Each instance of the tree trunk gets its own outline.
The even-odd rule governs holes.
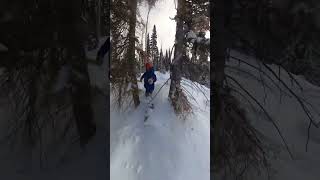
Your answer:
[[[216,163],[220,148],[219,145],[221,140],[223,127],[224,108],[223,97],[222,97],[224,89],[223,88],[225,77],[225,69],[226,55],[228,44],[228,37],[227,30],[225,27],[228,16],[228,12],[230,4],[229,4],[231,0],[217,0],[214,5],[215,11],[214,18],[215,16],[214,24],[215,30],[214,35],[215,33],[214,46],[214,61],[213,74],[212,72],[213,78],[213,99],[212,103],[214,117],[213,118],[213,126],[214,130],[213,132],[214,136],[213,141],[214,139],[213,145],[214,143],[213,150],[213,161],[211,161]]]
[[[150,8],[149,6],[148,11],[146,25],[145,34],[146,32],[145,37],[145,43],[146,41],[145,48],[146,53],[147,51],[148,37],[147,38],[148,33],[147,31],[148,29],[147,30],[148,26],[149,15],[151,10],[151,6]]]
[[[100,24],[100,35],[102,36],[106,36],[107,32],[106,31],[110,30],[105,28],[106,26],[106,21],[105,19],[110,17],[107,16],[111,16],[109,14],[105,14],[106,8],[107,8],[106,6],[106,2],[107,4],[106,0],[101,0],[101,9]]]
[[[176,102],[178,101],[178,97],[181,95],[182,91],[180,83],[181,81],[181,75],[182,59],[183,61],[185,55],[184,40],[184,28],[183,30],[184,24],[183,18],[185,5],[185,0],[178,0],[177,13],[177,17],[176,22],[177,20],[175,40],[177,40],[176,41],[174,53],[174,58],[172,63],[171,64],[171,82],[169,92],[169,98],[171,101],[174,107],[176,108]]]
[[[99,40],[101,36],[101,0],[96,0],[96,33],[97,39],[99,42]]]
[[[130,80],[131,84],[132,84],[131,88],[132,92],[132,95],[135,107],[139,106],[140,102],[139,97],[139,91],[137,83],[136,71],[135,60],[135,40],[136,18],[137,4],[137,0],[130,0],[129,3],[129,4],[131,10],[131,14],[129,22],[129,31],[128,35],[129,37],[128,58],[128,67],[127,71],[129,72]]]
[[[72,89],[71,94],[72,98],[73,110],[80,139],[81,146],[87,144],[90,139],[95,133],[96,126],[93,120],[93,111],[91,105],[91,97],[89,75],[88,76],[87,63],[85,56],[84,47],[82,46],[83,42],[88,35],[86,31],[85,24],[81,20],[81,5],[80,1],[73,0],[66,2],[60,2],[62,6],[63,13],[61,17],[68,18],[68,23],[64,24],[63,33],[68,56],[67,59],[68,63],[71,68],[71,75],[70,79],[72,85]]]

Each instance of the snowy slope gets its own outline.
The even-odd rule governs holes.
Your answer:
[[[143,93],[141,93],[142,104],[135,110],[131,110],[123,112],[111,107],[110,141],[111,140],[111,157],[110,165],[111,179],[126,180],[196,180],[198,179],[205,180],[210,178],[209,171],[210,150],[209,145],[210,136],[209,125],[209,102],[206,98],[210,98],[209,93],[209,89],[198,84],[197,87],[190,86],[190,81],[184,79],[183,85],[198,101],[190,100],[194,109],[194,114],[189,116],[186,120],[179,119],[175,114],[168,100],[169,83],[163,87],[154,100],[155,108],[152,113],[146,124],[143,123],[144,111],[146,107],[146,102]],[[163,74],[156,72],[158,79],[154,93],[154,95],[163,84],[169,77],[169,74]],[[139,82],[139,88],[143,90],[143,84]],[[113,96],[110,101],[113,102]],[[202,89],[203,93],[199,90]]]
[[[282,85],[283,91],[281,91],[268,79],[264,78],[267,95],[265,97],[264,88],[259,81],[260,77],[258,72],[244,63],[239,63],[235,60],[231,60],[226,63],[230,66],[238,68],[241,72],[232,68],[227,68],[227,74],[236,79],[264,106],[278,125],[284,136],[295,159],[291,160],[283,145],[283,144],[273,125],[267,120],[259,108],[252,109],[248,102],[236,94],[245,106],[248,112],[249,117],[252,121],[252,123],[264,136],[263,142],[267,143],[269,148],[269,155],[272,155],[271,163],[272,173],[271,180],[281,180],[285,179],[298,180],[302,179],[315,180],[319,180],[320,148],[320,130],[311,126],[311,131],[308,152],[305,152],[305,146],[307,138],[307,130],[309,122],[308,118],[294,96],[284,95],[289,93]],[[320,87],[315,86],[306,81],[302,76],[293,75],[303,88],[302,92],[296,84],[292,82],[288,74],[282,69],[280,69],[281,79],[299,96],[311,103],[315,109],[308,107],[316,121],[319,122],[320,118],[316,111],[320,112]],[[260,67],[255,59],[233,51],[231,55],[240,58],[255,66]],[[277,75],[279,71],[277,66],[273,65],[268,65]],[[255,179],[267,179],[267,176],[260,176]],[[271,79],[278,85],[279,81],[275,78]],[[272,76],[270,72],[263,68],[269,76]],[[254,77],[248,74],[243,72],[250,72]],[[238,85],[231,83],[236,87]]]

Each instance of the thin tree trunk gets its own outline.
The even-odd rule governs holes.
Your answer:
[[[96,6],[97,10],[96,8],[96,30],[97,40],[99,40],[101,36],[101,0],[96,0],[96,4],[97,2]]]
[[[151,9],[149,6],[148,11],[146,25],[145,34],[146,32],[145,37],[145,43],[146,41],[145,48],[146,53],[147,51],[147,46],[148,40],[147,36],[148,34],[147,29],[148,31],[148,24],[149,16]]]
[[[214,144],[213,151],[213,161],[211,162],[216,162],[219,154],[219,150],[221,150],[221,147],[219,147],[221,139],[222,135],[224,114],[223,91],[224,91],[223,87],[225,78],[225,64],[227,55],[228,39],[227,29],[225,27],[228,16],[227,12],[228,13],[231,7],[230,4],[230,0],[217,0],[215,4],[215,15],[214,13],[215,21],[214,20],[215,26],[214,52],[213,83],[213,100],[214,104],[212,104],[214,108],[213,126],[214,130],[213,135],[214,133],[213,144]]]
[[[90,139],[95,133],[96,128],[93,119],[93,111],[91,105],[91,95],[90,82],[87,67],[87,62],[85,56],[84,48],[82,45],[85,38],[87,34],[85,26],[79,17],[80,17],[81,13],[81,5],[80,1],[73,0],[66,4],[65,2],[64,15],[70,15],[70,23],[64,28],[65,32],[66,44],[68,56],[68,63],[71,68],[71,78],[72,89],[71,94],[72,98],[73,110],[77,126],[78,132],[80,136],[80,141],[81,145],[87,144]]]
[[[131,14],[129,24],[129,31],[128,35],[129,37],[128,58],[128,68],[127,70],[129,73],[130,78],[132,86],[131,87],[132,91],[132,95],[135,107],[139,106],[140,102],[139,97],[139,91],[137,83],[136,71],[135,60],[135,38],[136,20],[137,0],[130,0],[129,3],[131,10]]]
[[[106,27],[105,29],[106,23],[105,19],[107,16],[107,14],[105,14],[106,4],[106,0],[100,0],[101,2],[101,8],[100,23],[100,36],[106,36],[107,32],[106,31]]]
[[[177,99],[177,95],[181,90],[180,84],[181,78],[181,62],[185,54],[183,44],[184,38],[183,25],[183,20],[184,10],[185,0],[178,0],[177,15],[176,35],[175,36],[176,41],[174,55],[174,60],[171,64],[171,82],[169,92],[169,96],[170,100],[174,103]]]

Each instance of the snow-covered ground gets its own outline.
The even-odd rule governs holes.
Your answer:
[[[109,106],[108,99],[104,93],[108,91],[108,87],[109,83],[108,78],[108,60],[107,54],[102,65],[98,66],[92,63],[88,64],[88,68],[91,84],[93,87],[97,87],[102,93],[93,93],[92,95],[94,119],[97,127],[96,135],[89,143],[86,147],[86,151],[81,149],[79,143],[71,144],[65,144],[54,147],[56,152],[50,154],[46,154],[46,159],[43,160],[43,165],[47,168],[43,169],[40,169],[39,152],[37,149],[29,150],[25,148],[15,149],[14,150],[5,142],[1,141],[6,134],[7,133],[8,121],[12,119],[15,112],[9,107],[10,101],[7,97],[0,97],[0,180],[17,180],[21,179],[26,180],[44,179],[49,180],[91,180],[108,179],[109,170],[108,153],[108,141],[107,141],[109,130],[108,114]],[[52,90],[52,92],[57,92],[67,86],[68,73],[67,72],[67,66],[63,66],[58,75],[57,81]],[[97,50],[86,52],[88,56],[86,57],[94,60]],[[0,76],[5,70],[0,68],[0,69]],[[104,41],[105,38],[100,41],[100,46]]]
[[[267,120],[260,109],[256,107],[253,111],[248,102],[236,94],[245,106],[253,125],[262,133],[264,137],[262,141],[268,145],[271,157],[271,180],[281,180],[285,179],[298,180],[304,179],[313,180],[319,180],[320,148],[320,130],[312,126],[311,129],[310,140],[307,153],[305,150],[305,146],[307,138],[307,130],[309,122],[308,118],[296,99],[291,95],[289,96],[284,94],[289,94],[287,90],[280,91],[270,80],[264,77],[266,91],[259,81],[260,77],[259,72],[244,63],[239,63],[235,60],[230,60],[227,64],[243,71],[251,73],[255,78],[246,73],[235,70],[232,68],[227,68],[227,74],[238,80],[267,110],[278,125],[284,136],[295,159],[292,160],[285,149],[283,144],[272,123]],[[320,122],[320,116],[316,112],[320,112],[320,87],[315,86],[306,81],[302,76],[293,75],[304,89],[301,91],[284,70],[280,68],[281,79],[299,96],[311,103],[316,109],[312,109],[308,104],[307,106],[317,122]],[[260,67],[255,59],[233,51],[232,55],[245,61],[257,67]],[[276,74],[280,73],[278,67],[274,65],[268,65]],[[259,176],[254,179],[267,179],[267,176]],[[261,68],[270,76],[273,76],[265,68]],[[276,84],[280,84],[276,78],[272,78]],[[238,86],[233,83],[236,88]],[[265,92],[267,92],[266,97]]]
[[[52,165],[52,161],[49,161],[51,164],[50,168],[40,170],[39,157],[39,151],[35,150],[31,152],[26,149],[16,149],[14,152],[7,143],[0,144],[0,180],[16,180],[20,179],[27,180],[35,180],[39,179],[54,180],[78,180],[101,179],[108,179],[108,174],[109,164],[107,157],[109,156],[107,146],[107,135],[109,128],[105,117],[109,115],[105,109],[107,103],[104,96],[97,94],[99,95],[94,96],[94,102],[93,107],[95,116],[95,120],[97,123],[97,133],[91,142],[87,145],[87,149],[85,151],[81,150],[79,144],[67,145],[58,150],[65,151],[64,157],[64,162],[61,161],[62,159],[60,152],[56,152],[55,156],[51,157],[47,155],[46,159],[44,161],[45,166],[48,162],[48,160],[59,161],[59,163]],[[2,128],[7,126],[3,124],[10,118],[11,109],[7,105],[8,102],[2,99],[0,103],[1,136],[2,138],[5,131]]]
[[[136,109],[131,109],[125,112],[115,108],[111,108],[110,139],[111,146],[110,159],[110,167],[111,179],[124,180],[196,180],[209,180],[210,176],[210,126],[209,122],[210,114],[210,93],[209,89],[196,83],[194,84],[188,80],[182,80],[183,87],[196,99],[190,98],[194,112],[184,120],[176,116],[168,99],[168,94],[170,82],[163,87],[157,96],[153,100],[155,108],[144,125],[144,114],[146,106],[146,100],[142,91],[141,94],[141,105]],[[156,72],[158,80],[155,87],[154,96],[158,90],[166,81],[169,77],[169,74],[163,74]],[[139,88],[144,89],[143,84],[139,82]],[[114,97],[111,96],[111,104]]]

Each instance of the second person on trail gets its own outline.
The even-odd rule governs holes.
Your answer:
[[[141,83],[143,78],[144,80],[144,86],[146,90],[145,95],[147,97],[151,95],[154,90],[154,84],[157,80],[157,78],[154,72],[154,69],[151,63],[146,63],[146,72],[141,76],[140,81]]]

